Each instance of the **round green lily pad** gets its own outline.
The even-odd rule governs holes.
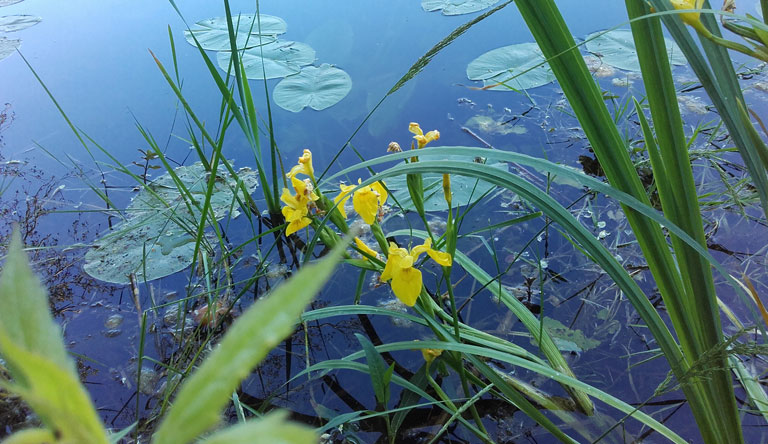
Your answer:
[[[598,32],[591,34],[587,36],[586,49],[601,58],[603,63],[621,69],[629,71],[640,71],[640,67],[636,49],[631,30],[625,29],[608,31],[604,33]],[[665,42],[671,63],[675,65],[686,65],[687,61],[683,53],[673,40],[665,37]]]
[[[94,247],[85,254],[84,271],[96,279],[117,284],[130,284],[130,274],[134,274],[139,282],[161,278],[182,270],[192,264],[195,244],[195,236],[207,187],[208,174],[200,162],[176,168],[174,172],[190,194],[182,196],[170,173],[162,175],[142,189],[126,209],[127,218],[94,242]],[[233,217],[238,216],[236,192],[242,198],[243,186],[249,195],[254,191],[258,183],[257,173],[249,169],[240,169],[237,180],[225,171],[219,171],[210,202],[211,209],[218,221],[228,213]]]
[[[490,89],[503,91],[522,90],[538,87],[553,82],[556,78],[540,49],[536,43],[524,43],[506,46],[489,51],[474,59],[467,67],[467,75],[470,80],[482,80],[485,86],[500,84]]]
[[[272,43],[259,47],[248,49],[240,53],[240,60],[245,70],[247,79],[268,79],[284,77],[299,73],[302,66],[312,64],[315,60],[315,51],[309,45],[298,42],[278,40]],[[227,71],[231,60],[231,52],[219,52],[217,60],[221,69]]]
[[[421,6],[425,11],[429,12],[441,10],[443,15],[458,15],[471,13],[483,10],[497,3],[500,0],[422,0]]]
[[[35,25],[43,19],[40,17],[29,15],[12,15],[10,16],[4,16],[0,17],[0,31],[9,32],[18,31]]]
[[[298,112],[307,107],[320,111],[334,105],[343,99],[351,91],[352,81],[350,77],[345,71],[327,64],[323,64],[319,67],[306,67],[298,74],[287,77],[277,84],[273,93],[273,99],[277,105],[289,111]]]
[[[232,23],[236,30],[237,49],[251,48],[275,42],[278,35],[285,33],[287,29],[287,24],[282,18],[274,16],[261,14],[258,22],[254,14],[246,14],[232,17]],[[229,51],[231,48],[226,17],[216,17],[203,20],[196,23],[196,28],[185,31],[185,38],[191,45],[196,46],[195,37],[203,49],[218,51]]]

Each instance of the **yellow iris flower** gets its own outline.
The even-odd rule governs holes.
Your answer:
[[[451,256],[447,253],[438,251],[431,248],[431,239],[426,239],[424,244],[415,247],[409,251],[404,248],[397,247],[395,243],[390,243],[389,253],[385,267],[380,277],[380,281],[385,282],[391,280],[391,287],[396,296],[407,306],[414,306],[422,289],[422,273],[413,266],[422,253],[427,253],[434,261],[443,266],[449,266],[453,263]]]
[[[298,162],[286,175],[288,178],[292,178],[298,174],[303,174],[309,176],[314,182],[314,171],[312,161],[312,154],[310,150],[304,148],[303,155],[299,157]]]
[[[670,0],[673,6],[676,10],[695,9],[701,9],[703,6],[704,0]],[[688,12],[680,14],[680,18],[687,24],[698,30],[704,27],[700,20],[700,12]]]
[[[383,205],[387,199],[388,195],[383,183],[379,181],[367,186],[362,187],[352,194],[353,204],[354,209],[363,219],[368,225],[373,224],[378,213],[379,207]],[[347,215],[344,207],[346,202],[350,197],[350,192],[357,186],[340,184],[341,193],[333,200],[343,217],[346,219]],[[362,182],[359,178],[358,184]]]
[[[427,363],[431,363],[432,362],[438,357],[441,355],[443,350],[439,349],[433,349],[428,348],[424,349],[420,349],[421,352],[424,359]]]
[[[409,125],[409,131],[415,135],[413,138],[417,140],[418,148],[420,149],[427,145],[429,142],[437,140],[440,138],[440,133],[436,130],[429,131],[428,133],[424,134],[418,123],[412,122]]]
[[[282,213],[288,223],[286,230],[286,235],[289,235],[304,228],[310,224],[311,220],[308,216],[310,202],[318,201],[318,196],[311,190],[311,185],[293,176],[291,176],[291,182],[296,192],[295,196],[291,194],[289,188],[284,188],[280,199],[287,205],[282,208]]]

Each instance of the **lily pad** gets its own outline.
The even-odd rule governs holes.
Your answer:
[[[268,79],[284,77],[299,73],[302,66],[312,64],[315,59],[315,51],[309,45],[298,42],[278,40],[272,43],[243,51],[240,55],[240,60],[244,67],[247,79]],[[219,52],[217,58],[220,68],[227,71],[231,60],[231,52]]]
[[[43,19],[40,17],[29,15],[12,15],[10,16],[4,16],[0,17],[0,31],[7,32],[19,31],[35,25]]]
[[[548,317],[544,317],[543,322],[544,326],[552,336],[556,345],[561,351],[576,352],[586,351],[594,348],[600,345],[600,341],[593,339],[587,338],[581,330],[575,329],[570,329],[559,321]]]
[[[9,39],[5,37],[0,37],[0,60],[6,58],[15,52],[21,43],[21,39]]]
[[[247,14],[237,17],[232,17],[233,25],[237,30],[236,37],[238,49],[252,48],[275,42],[278,35],[285,33],[287,29],[287,24],[283,19],[275,16],[261,14],[258,22],[254,14]],[[197,22],[195,29],[185,31],[185,38],[191,45],[196,46],[193,36],[197,39],[203,49],[218,51],[227,51],[231,49],[226,17],[216,17]]]
[[[170,174],[166,173],[147,185],[132,201],[126,209],[127,219],[95,241],[95,247],[86,253],[84,271],[93,277],[108,282],[119,284],[130,284],[129,274],[134,273],[139,282],[164,277],[187,268],[193,261],[195,241],[194,233],[201,215],[199,208],[204,201],[208,175],[200,162],[191,165],[175,168],[175,174],[189,191],[197,205],[188,206],[179,191]],[[218,221],[229,212],[233,218],[238,215],[235,191],[242,196],[242,190],[235,179],[226,172],[219,171],[211,201],[211,209]],[[237,175],[250,195],[258,184],[257,174],[249,169],[241,169]]]
[[[467,75],[470,80],[482,80],[486,86],[505,83],[488,89],[505,91],[530,89],[553,82],[556,78],[540,49],[536,43],[523,43],[499,48],[487,52],[478,57],[467,66]]]
[[[603,63],[621,69],[629,71],[640,71],[640,66],[631,30],[624,29],[610,31],[602,34],[598,32],[591,34],[587,37],[586,48],[589,52],[601,57]],[[673,40],[665,37],[665,42],[671,63],[675,65],[686,65],[687,61],[683,53]]]
[[[343,99],[350,91],[352,84],[350,76],[344,71],[327,64],[323,64],[319,67],[306,67],[298,74],[287,77],[278,83],[274,89],[273,96],[275,103],[288,111],[299,112],[307,106],[318,111],[334,105]]]
[[[0,7],[12,5],[20,2],[24,0],[0,0]]]
[[[422,0],[422,8],[426,11],[430,12],[434,11],[441,10],[443,15],[458,15],[471,13],[483,10],[497,3],[500,0]]]
[[[494,189],[494,185],[470,177],[451,175],[452,203],[454,207],[468,205],[478,200],[484,195]],[[445,211],[449,208],[445,201],[442,186],[442,174],[423,174],[424,204],[425,211]],[[407,210],[415,210],[407,188],[406,175],[385,179],[385,184],[402,207]],[[458,156],[446,156],[443,160],[449,160],[472,161],[466,157]],[[508,170],[508,164],[501,162],[488,165],[503,170]]]

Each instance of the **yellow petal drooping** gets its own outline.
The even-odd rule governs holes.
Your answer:
[[[355,243],[358,248],[358,249],[374,258],[378,258],[378,254],[360,239],[357,237],[354,238]],[[363,254],[363,259],[368,260],[370,259],[364,255]]]
[[[421,291],[422,285],[422,274],[419,270],[412,267],[409,267],[396,270],[391,282],[392,289],[396,296],[406,305],[410,307],[414,306]]]
[[[704,0],[670,0],[673,6],[676,10],[697,9],[702,9]],[[700,12],[689,12],[681,13],[680,16],[683,22],[697,29],[704,26],[703,25],[700,20]]]
[[[369,226],[375,222],[378,211],[379,203],[378,205],[379,196],[370,186],[366,186],[353,193],[353,206],[355,210]]]
[[[351,196],[350,191],[355,188],[355,185],[348,185],[340,184],[341,191],[334,200],[334,203],[340,212],[343,218],[346,219],[347,217],[345,206],[346,202]]]
[[[414,134],[419,136],[423,136],[423,132],[420,127],[418,123],[412,121],[409,125],[409,131]]]

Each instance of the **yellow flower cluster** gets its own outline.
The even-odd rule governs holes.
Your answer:
[[[311,180],[314,180],[314,172],[312,162],[312,156],[309,150],[305,149],[297,164],[286,175],[290,180],[296,194],[293,196],[288,188],[283,188],[281,200],[286,205],[282,209],[282,213],[288,223],[286,230],[286,235],[290,235],[306,227],[311,223],[311,219],[308,217],[310,204],[318,200],[319,197],[313,192],[313,186]],[[308,179],[302,180],[296,177],[300,173],[308,176],[313,179]]]

